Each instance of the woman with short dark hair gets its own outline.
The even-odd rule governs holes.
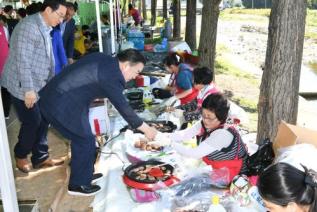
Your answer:
[[[227,99],[221,94],[211,94],[203,101],[202,108],[202,120],[195,123],[192,127],[169,134],[165,134],[159,133],[155,139],[159,145],[171,145],[176,151],[184,156],[190,157],[198,159],[203,159],[204,162],[216,169],[226,167],[229,171],[229,180],[232,180],[234,176],[240,173],[244,173],[246,170],[246,165],[247,151],[239,133],[233,126],[229,126],[225,124],[230,107]],[[187,148],[181,143],[191,139],[196,136],[197,138],[197,148]]]
[[[257,185],[260,194],[264,200],[265,204],[267,208],[270,212],[286,212],[291,211],[302,212],[317,212],[317,173],[304,167],[305,172],[302,171],[286,163],[278,163],[271,166],[264,171],[259,177]]]

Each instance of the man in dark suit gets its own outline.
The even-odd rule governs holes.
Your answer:
[[[150,139],[154,139],[157,132],[155,129],[150,127],[138,117],[124,97],[123,92],[126,82],[136,77],[143,69],[145,62],[144,56],[134,49],[128,49],[118,54],[117,57],[111,57],[101,53],[93,53],[85,56],[71,65],[65,67],[64,71],[52,79],[40,92],[40,105],[42,114],[49,123],[65,137],[71,140],[71,171],[68,188],[68,194],[75,195],[87,196],[96,194],[101,188],[97,185],[93,185],[92,181],[97,178],[97,174],[93,175],[93,171],[95,152],[96,148],[95,143],[95,137],[92,132],[89,122],[89,117],[88,113],[90,104],[94,99],[107,98],[112,103],[122,116],[132,127],[140,130]]]
[[[76,11],[74,4],[70,2],[67,2],[66,5],[67,6],[67,10],[64,22],[61,25],[61,31],[63,36],[63,40],[65,51],[68,61],[69,65],[73,63],[74,43],[75,25],[75,21],[73,18],[74,15]]]

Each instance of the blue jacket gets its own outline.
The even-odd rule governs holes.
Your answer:
[[[92,136],[88,113],[91,102],[95,99],[100,98],[108,98],[125,120],[134,128],[138,128],[143,122],[136,114],[130,106],[123,95],[123,91],[125,87],[125,80],[119,67],[119,63],[118,59],[101,53],[92,53],[82,58],[73,64],[67,66],[60,74],[55,77],[39,92],[40,96],[40,101],[39,103],[41,111],[46,120],[50,123],[67,138],[65,135],[73,134],[82,137]]]
[[[54,57],[55,63],[55,75],[59,74],[63,68],[67,63],[67,59],[64,48],[63,43],[61,32],[59,26],[55,26],[51,32],[52,40],[52,44]]]
[[[73,18],[67,22],[65,28],[63,35],[63,41],[66,54],[67,58],[73,58],[74,49],[74,45],[75,37],[74,39],[76,27],[75,26],[75,21]]]

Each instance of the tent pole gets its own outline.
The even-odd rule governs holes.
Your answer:
[[[111,0],[109,1],[110,13],[110,17],[111,25],[110,23],[111,35],[111,51],[112,49],[111,54],[112,56],[115,55],[116,51],[115,49],[114,30],[114,22],[113,7],[113,1]]]
[[[1,172],[0,183],[0,188],[4,211],[19,211],[18,206],[16,192],[16,190],[14,182],[14,178],[9,148],[8,141],[6,124],[5,122],[3,109],[2,98],[0,94],[0,137],[1,135],[0,142],[0,168]]]
[[[95,0],[96,14],[97,28],[98,36],[99,52],[103,52],[103,44],[102,40],[101,27],[100,15],[100,11],[99,0]]]

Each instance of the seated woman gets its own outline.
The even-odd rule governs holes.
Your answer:
[[[290,211],[303,212],[317,212],[317,173],[312,170],[308,170],[304,166],[305,172],[302,171],[286,163],[278,163],[271,166],[264,171],[259,177],[257,184],[259,192],[263,199],[267,209],[271,212],[286,212]]]
[[[171,75],[169,83],[165,90],[154,88],[153,93],[156,98],[170,98],[169,102],[173,102],[179,99],[182,105],[188,103],[196,98],[198,91],[193,86],[193,74],[191,68],[187,65],[182,62],[181,57],[176,54],[178,53],[172,53],[166,57],[163,61],[163,63],[166,69]]]
[[[184,130],[173,132],[175,133],[167,134],[159,133],[155,139],[157,144],[164,145],[171,145],[176,151],[186,157],[190,157],[198,159],[202,158],[205,163],[216,169],[225,167],[229,169],[230,175],[229,180],[231,181],[234,176],[240,173],[244,173],[246,170],[247,151],[239,133],[234,127],[225,125],[229,109],[229,105],[227,99],[221,94],[211,94],[202,102],[202,121],[197,122],[191,127]],[[192,138],[197,135],[197,148],[187,148],[181,143]]]
[[[178,109],[180,109],[184,110],[184,117],[187,122],[188,122],[201,119],[201,109],[203,100],[210,94],[214,94],[219,92],[215,85],[213,81],[213,73],[209,68],[205,67],[200,67],[202,68],[195,68],[193,71],[194,84],[194,88],[199,91],[198,95],[197,95],[196,99],[195,99],[189,103],[175,107]]]

